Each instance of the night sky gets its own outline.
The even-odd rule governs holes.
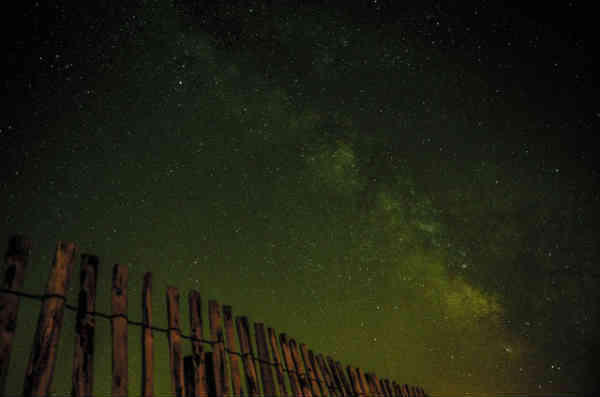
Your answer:
[[[13,233],[26,233],[34,242],[24,290],[43,292],[57,240],[77,241],[81,252],[100,256],[97,311],[110,312],[110,269],[115,262],[129,265],[129,317],[140,321],[142,274],[153,272],[155,325],[166,326],[165,286],[177,286],[182,294],[183,332],[189,334],[186,298],[190,290],[233,307],[233,312],[286,333],[320,353],[402,383],[419,384],[432,395],[567,394],[600,391],[597,379],[600,287],[599,251],[600,199],[593,140],[600,121],[592,33],[597,24],[590,9],[576,1],[520,9],[516,3],[476,2],[331,1],[327,2],[189,1],[176,3],[155,0],[78,2],[64,1],[19,2],[3,13],[4,76],[0,128],[0,236],[6,242]],[[21,305],[7,388],[8,395],[20,394],[40,302],[24,299]],[[53,386],[54,395],[69,395],[75,314],[67,310]],[[97,396],[110,394],[110,323],[97,319],[95,392]],[[156,395],[170,393],[166,336],[155,332]],[[140,330],[130,326],[130,396],[140,394]],[[69,301],[77,302],[79,260],[72,279]]]

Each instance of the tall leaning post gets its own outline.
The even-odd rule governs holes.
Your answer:
[[[269,326],[267,332],[272,354],[273,361],[275,364],[275,370],[278,382],[279,390],[278,395],[283,396],[287,396],[286,386],[285,381],[284,374],[284,370],[282,364],[282,359],[280,351],[278,347],[276,333],[274,329]]]
[[[31,352],[25,376],[23,396],[28,397],[33,396],[48,397],[55,365],[60,334],[62,326],[66,294],[77,252],[77,247],[75,243],[58,241],[45,293],[45,297],[40,312]]]
[[[112,397],[125,397],[128,393],[128,320],[127,297],[128,273],[127,265],[115,264],[113,270],[111,300],[112,311],[111,322],[112,348]]]
[[[238,397],[242,395],[241,376],[239,361],[239,352],[236,348],[235,337],[235,331],[233,321],[232,307],[229,305],[223,305],[222,309],[224,321],[225,337],[227,345],[227,351],[232,382],[232,392],[234,397]]]
[[[12,342],[16,328],[17,318],[20,299],[18,295],[13,294],[7,291],[19,292],[22,289],[25,272],[31,251],[31,240],[23,235],[15,235],[10,238],[8,242],[8,247],[4,259],[4,267],[3,272],[4,276],[2,280],[0,296],[0,396],[4,397],[8,369],[9,365],[12,346]]]
[[[236,324],[243,365],[245,370],[247,387],[247,395],[251,397],[258,397],[260,394],[260,388],[256,370],[253,359],[253,353],[249,330],[249,324],[247,316],[236,316]]]
[[[188,296],[188,302],[190,325],[191,334],[192,360],[194,372],[194,384],[193,388],[194,392],[194,396],[186,396],[189,397],[206,397],[208,393],[207,375],[206,370],[205,353],[203,349],[203,332],[202,313],[201,296],[196,290],[191,290]]]
[[[213,376],[215,384],[215,393],[217,397],[227,396],[229,393],[229,382],[227,370],[227,362],[225,354],[223,323],[218,301],[214,300],[209,300],[208,305],[209,323],[211,338],[214,342],[212,354],[213,368]]]
[[[263,388],[263,393],[265,396],[276,397],[275,383],[274,381],[273,372],[269,363],[271,362],[267,345],[267,341],[263,323],[254,323],[255,331],[255,339],[259,361],[259,365]]]
[[[93,387],[93,376],[94,342],[95,321],[94,316],[96,300],[96,289],[99,259],[96,255],[84,254],[81,257],[80,280],[80,289],[78,297],[78,304],[75,329],[75,342],[73,358],[72,387],[71,397],[86,397],[92,395]]]
[[[170,366],[171,390],[175,397],[185,397],[184,368],[182,349],[180,324],[179,303],[179,292],[177,288],[168,286],[166,295],[167,299],[168,337],[169,360]]]

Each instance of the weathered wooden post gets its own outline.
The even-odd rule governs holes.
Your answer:
[[[247,386],[247,392],[249,396],[255,397],[259,396],[260,392],[256,370],[253,359],[252,345],[250,339],[248,318],[244,316],[238,316],[236,319],[236,323],[243,364],[245,370]]]
[[[128,393],[128,321],[127,315],[128,313],[127,298],[128,272],[127,265],[115,264],[113,269],[111,301],[112,311],[111,325],[112,345],[112,397],[125,397]]]
[[[255,339],[257,347],[258,358],[260,359],[259,364],[263,388],[263,393],[265,396],[276,397],[276,393],[272,370],[271,370],[269,353],[267,346],[267,342],[263,323],[254,323],[255,331]]]
[[[388,394],[388,396],[393,397],[393,391],[391,387],[391,385],[389,379],[386,378],[384,381],[384,384]]]
[[[363,391],[366,395],[371,396],[374,394],[370,389],[370,387],[365,377],[365,375],[363,371],[359,368],[357,368],[356,371],[361,387]]]
[[[19,304],[20,300],[19,296],[8,292],[0,292],[0,396],[4,396],[6,384],[6,380],[9,366],[13,339],[16,328]],[[19,292],[22,288],[24,280],[24,276],[31,251],[31,240],[23,235],[15,235],[10,238],[8,242],[8,247],[4,257],[4,262],[3,277],[1,286],[2,290]]]
[[[175,397],[185,397],[184,371],[183,362],[183,358],[181,342],[180,320],[179,311],[179,292],[177,288],[171,287],[167,287],[167,304],[168,326],[168,335],[169,357],[172,391]]]
[[[380,384],[382,392],[385,397],[391,397],[387,388],[386,383],[386,379],[382,378],[381,380],[380,378]]]
[[[153,397],[154,386],[154,368],[153,364],[154,360],[153,345],[152,316],[152,273],[146,272],[143,279],[142,300],[142,380],[142,397]]]
[[[342,368],[341,364],[338,360],[337,362],[336,360],[335,365],[338,372],[338,375],[342,381],[343,384],[347,394],[345,395],[349,396],[354,395],[353,389],[351,384],[348,378],[344,372]]]
[[[329,388],[326,381],[319,364],[317,361],[317,358],[312,350],[308,350],[308,354],[310,362],[314,372],[318,384],[320,389],[320,396],[327,396],[329,393]]]
[[[278,347],[276,334],[273,328],[269,327],[267,331],[272,353],[274,364],[275,362],[275,370],[278,382],[279,392],[279,396],[287,396],[287,393],[284,376],[284,372],[282,364],[282,360],[280,351]]]
[[[284,360],[288,374],[289,381],[291,390],[293,396],[302,396],[302,393],[300,387],[295,365],[291,353],[287,336],[285,333],[280,333],[280,342]]]
[[[227,342],[228,354],[232,384],[232,392],[234,397],[238,397],[242,395],[241,376],[239,361],[239,357],[236,353],[240,353],[236,348],[235,337],[235,333],[233,324],[232,307],[228,305],[223,305],[223,311],[225,334],[226,344]]]
[[[377,376],[376,374],[372,373],[371,376],[372,382],[374,385],[374,386],[377,391],[377,395],[380,397],[384,397],[385,395],[380,383],[380,381]]]
[[[194,397],[206,397],[208,394],[208,381],[206,377],[206,364],[204,359],[204,355],[202,343],[203,337],[203,330],[201,304],[201,295],[196,291],[191,291],[188,296],[189,304],[190,320],[192,355],[194,370]]]
[[[411,397],[409,385],[407,384],[403,384],[401,387],[401,392],[402,390],[403,397]]]
[[[351,386],[355,395],[358,396],[363,396],[364,394],[362,389],[359,383],[358,377],[353,367],[349,365],[346,366],[346,371],[350,380]]]
[[[337,392],[337,394],[341,396],[345,396],[349,395],[344,388],[343,382],[339,376],[334,360],[329,356],[326,357],[327,363],[327,367],[329,371],[336,386]]]
[[[378,394],[377,389],[375,386],[374,382],[370,373],[365,373],[365,379],[367,383],[367,386],[370,392],[370,395],[374,397],[379,397]]]
[[[225,396],[229,394],[229,385],[228,376],[226,368],[227,363],[226,360],[224,344],[224,337],[222,320],[218,302],[215,300],[209,300],[209,324],[211,332],[211,338],[215,343],[213,346],[213,363],[214,369],[213,373],[217,397]]]
[[[289,343],[290,349],[295,366],[298,374],[298,378],[300,383],[300,387],[304,396],[305,397],[312,397],[312,393],[309,381],[307,377],[307,374],[303,366],[302,360],[299,353],[297,344],[294,339],[290,339]]]
[[[392,383],[393,396],[396,397],[401,397],[401,393],[399,391],[399,386],[395,380]]]
[[[71,275],[77,252],[77,247],[75,243],[58,241],[53,262],[45,293],[45,298],[42,304],[25,378],[23,396],[28,397],[33,396],[48,397],[55,365],[59,338],[62,326],[66,296]]]
[[[96,255],[83,254],[81,258],[80,283],[80,290],[78,300],[78,308],[76,320],[75,335],[75,342],[73,362],[72,385],[71,397],[87,397],[92,395],[93,385],[93,361],[95,321],[94,317],[96,296],[96,290],[98,266],[99,261]]]
[[[332,375],[324,359],[322,354],[316,355],[316,360],[327,385],[329,392],[330,396],[335,397],[341,397],[340,391],[339,391]]]
[[[300,346],[300,351],[306,374],[307,382],[310,387],[312,395],[316,397],[321,397],[321,391],[319,386],[317,382],[315,371],[312,367],[308,353],[308,349],[305,343],[300,343],[299,348]]]

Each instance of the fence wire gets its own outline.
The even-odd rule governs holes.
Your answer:
[[[121,314],[108,314],[96,311],[90,312],[86,310],[81,313],[110,320],[114,318],[124,318],[128,324],[167,334],[170,331],[178,331],[182,338],[212,346],[222,342],[207,339],[197,338],[191,335],[184,335],[179,328],[166,328],[154,326],[149,326],[142,322],[129,319],[128,316]],[[224,350],[229,354],[237,355],[242,358],[249,355],[254,363],[263,363],[279,369],[286,373],[293,373],[297,375],[299,379],[321,383],[320,380],[307,376],[306,373],[302,374],[295,370],[289,369],[278,363],[262,359],[251,352],[243,353],[226,348]],[[5,289],[0,289],[0,292],[14,295],[42,302],[47,299],[55,298],[63,300],[66,309],[76,312],[80,312],[78,307],[69,303],[64,295],[52,294],[35,294],[24,292]]]

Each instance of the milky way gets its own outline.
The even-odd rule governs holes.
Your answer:
[[[399,382],[420,385],[432,395],[512,392],[542,394],[592,391],[596,386],[592,365],[598,353],[598,176],[586,146],[575,142],[597,126],[597,116],[577,107],[572,92],[586,85],[587,71],[563,60],[557,67],[542,49],[551,40],[522,21],[528,35],[521,40],[509,29],[501,48],[487,36],[478,39],[465,21],[458,21],[440,10],[408,13],[396,22],[365,24],[336,7],[216,6],[203,13],[143,1],[140,6],[101,15],[84,14],[80,40],[43,43],[26,57],[16,52],[29,67],[6,83],[16,99],[15,111],[2,120],[0,139],[4,162],[0,202],[6,213],[0,226],[6,239],[15,232],[27,233],[35,242],[24,290],[42,292],[57,239],[71,240],[100,257],[98,311],[109,312],[110,267],[117,262],[130,266],[130,319],[141,319],[140,300],[143,272],[154,274],[154,317],[159,326],[167,326],[164,293],[168,284],[232,306],[234,311],[290,334],[316,351]],[[38,310],[37,303],[24,300],[21,308],[7,395],[19,395]],[[67,311],[53,389],[57,396],[69,394],[74,314]],[[95,392],[100,396],[110,391],[110,346],[110,323],[98,319]],[[157,394],[169,393],[167,338],[156,337]],[[130,395],[140,394],[140,353],[137,329],[130,329]],[[547,86],[546,77],[577,80],[576,85]],[[68,12],[48,29],[55,31],[76,18]],[[69,292],[72,302],[79,288],[75,279]],[[187,308],[182,320],[187,334]]]

